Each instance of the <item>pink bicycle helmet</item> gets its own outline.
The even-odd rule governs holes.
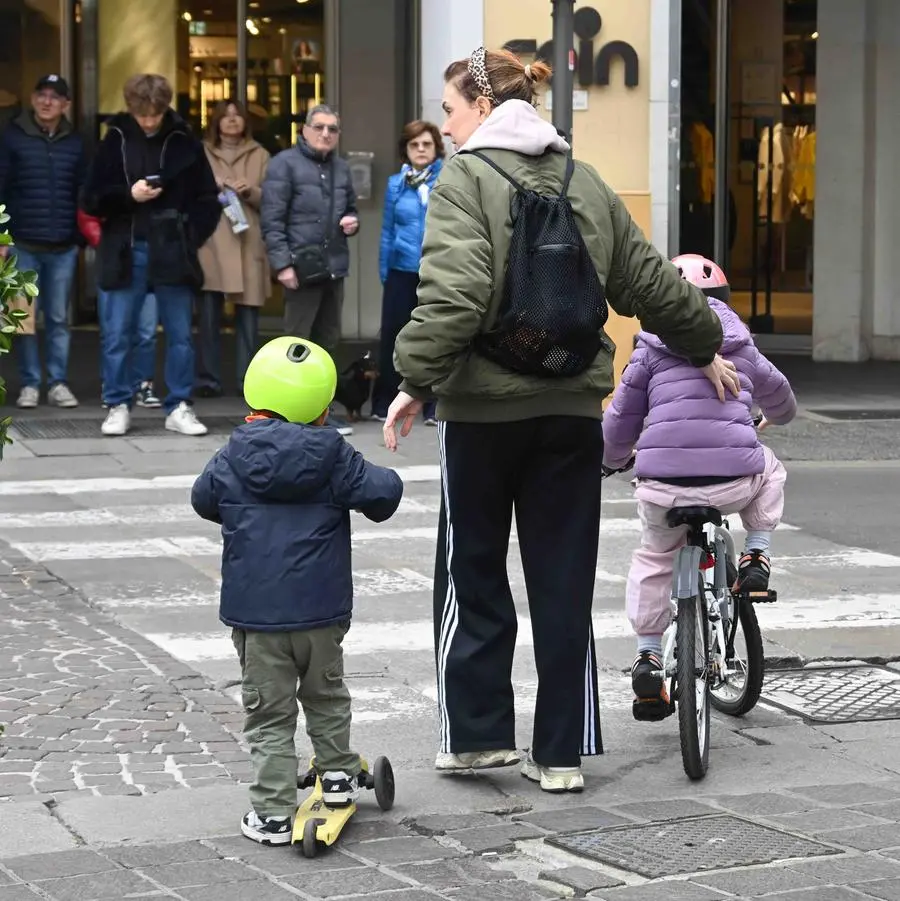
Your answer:
[[[706,296],[715,298],[727,302],[730,295],[730,287],[726,276],[722,269],[714,262],[698,254],[682,254],[672,260],[682,278],[701,289]]]

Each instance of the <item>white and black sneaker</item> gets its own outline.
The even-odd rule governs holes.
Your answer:
[[[262,817],[252,810],[243,817],[241,824],[241,831],[244,836],[256,842],[266,845],[282,845],[290,843],[292,838],[292,826],[290,817]]]
[[[351,776],[342,771],[328,771],[321,778],[323,801],[327,807],[346,807],[356,802],[360,793],[360,781],[363,776]]]

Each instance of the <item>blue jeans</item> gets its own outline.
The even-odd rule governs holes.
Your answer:
[[[134,378],[145,374],[136,368],[141,364],[141,355],[137,350],[141,318],[148,290],[148,251],[146,242],[136,242],[132,249],[132,278],[130,287],[105,292],[103,321],[102,325],[104,402],[111,407],[122,404],[131,405],[134,393]],[[159,314],[166,340],[164,376],[168,393],[162,404],[167,414],[183,402],[190,403],[194,377],[194,351],[191,332],[193,304],[193,294],[187,286],[155,286],[155,293]]]
[[[70,344],[70,330],[68,320],[68,303],[77,263],[77,247],[57,253],[44,251],[35,253],[16,247],[14,252],[19,270],[34,270],[38,276],[39,295],[34,302],[35,315],[38,310],[43,311],[47,378],[49,386],[66,382]],[[37,335],[17,335],[14,344],[22,387],[40,388],[42,379]]]
[[[138,324],[132,351],[132,380],[135,394],[144,382],[153,382],[155,378],[156,362],[156,349],[157,327],[159,319],[157,299],[154,293],[148,293],[140,307]],[[105,319],[105,311],[107,303],[107,292],[98,289],[97,305],[98,321],[103,329]],[[101,374],[103,371],[105,349],[101,341]]]

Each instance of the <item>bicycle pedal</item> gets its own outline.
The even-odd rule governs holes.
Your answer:
[[[674,712],[674,705],[668,701],[660,697],[661,698],[641,699],[633,699],[633,716],[635,720],[647,722],[657,722],[667,718]]]
[[[773,590],[765,591],[752,591],[742,592],[738,595],[743,599],[753,604],[760,603],[773,603],[777,602],[777,591]]]

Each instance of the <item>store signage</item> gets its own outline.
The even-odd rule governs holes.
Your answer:
[[[574,17],[574,28],[576,39],[576,71],[578,83],[583,87],[598,86],[609,86],[613,61],[618,58],[622,61],[624,68],[624,85],[630,89],[639,85],[639,60],[636,48],[624,41],[610,41],[596,50],[595,41],[602,29],[602,17],[598,11],[590,7],[583,7],[576,11]],[[514,39],[504,43],[504,48],[518,55],[531,55],[551,63],[553,59],[553,40],[539,45],[537,39]]]

